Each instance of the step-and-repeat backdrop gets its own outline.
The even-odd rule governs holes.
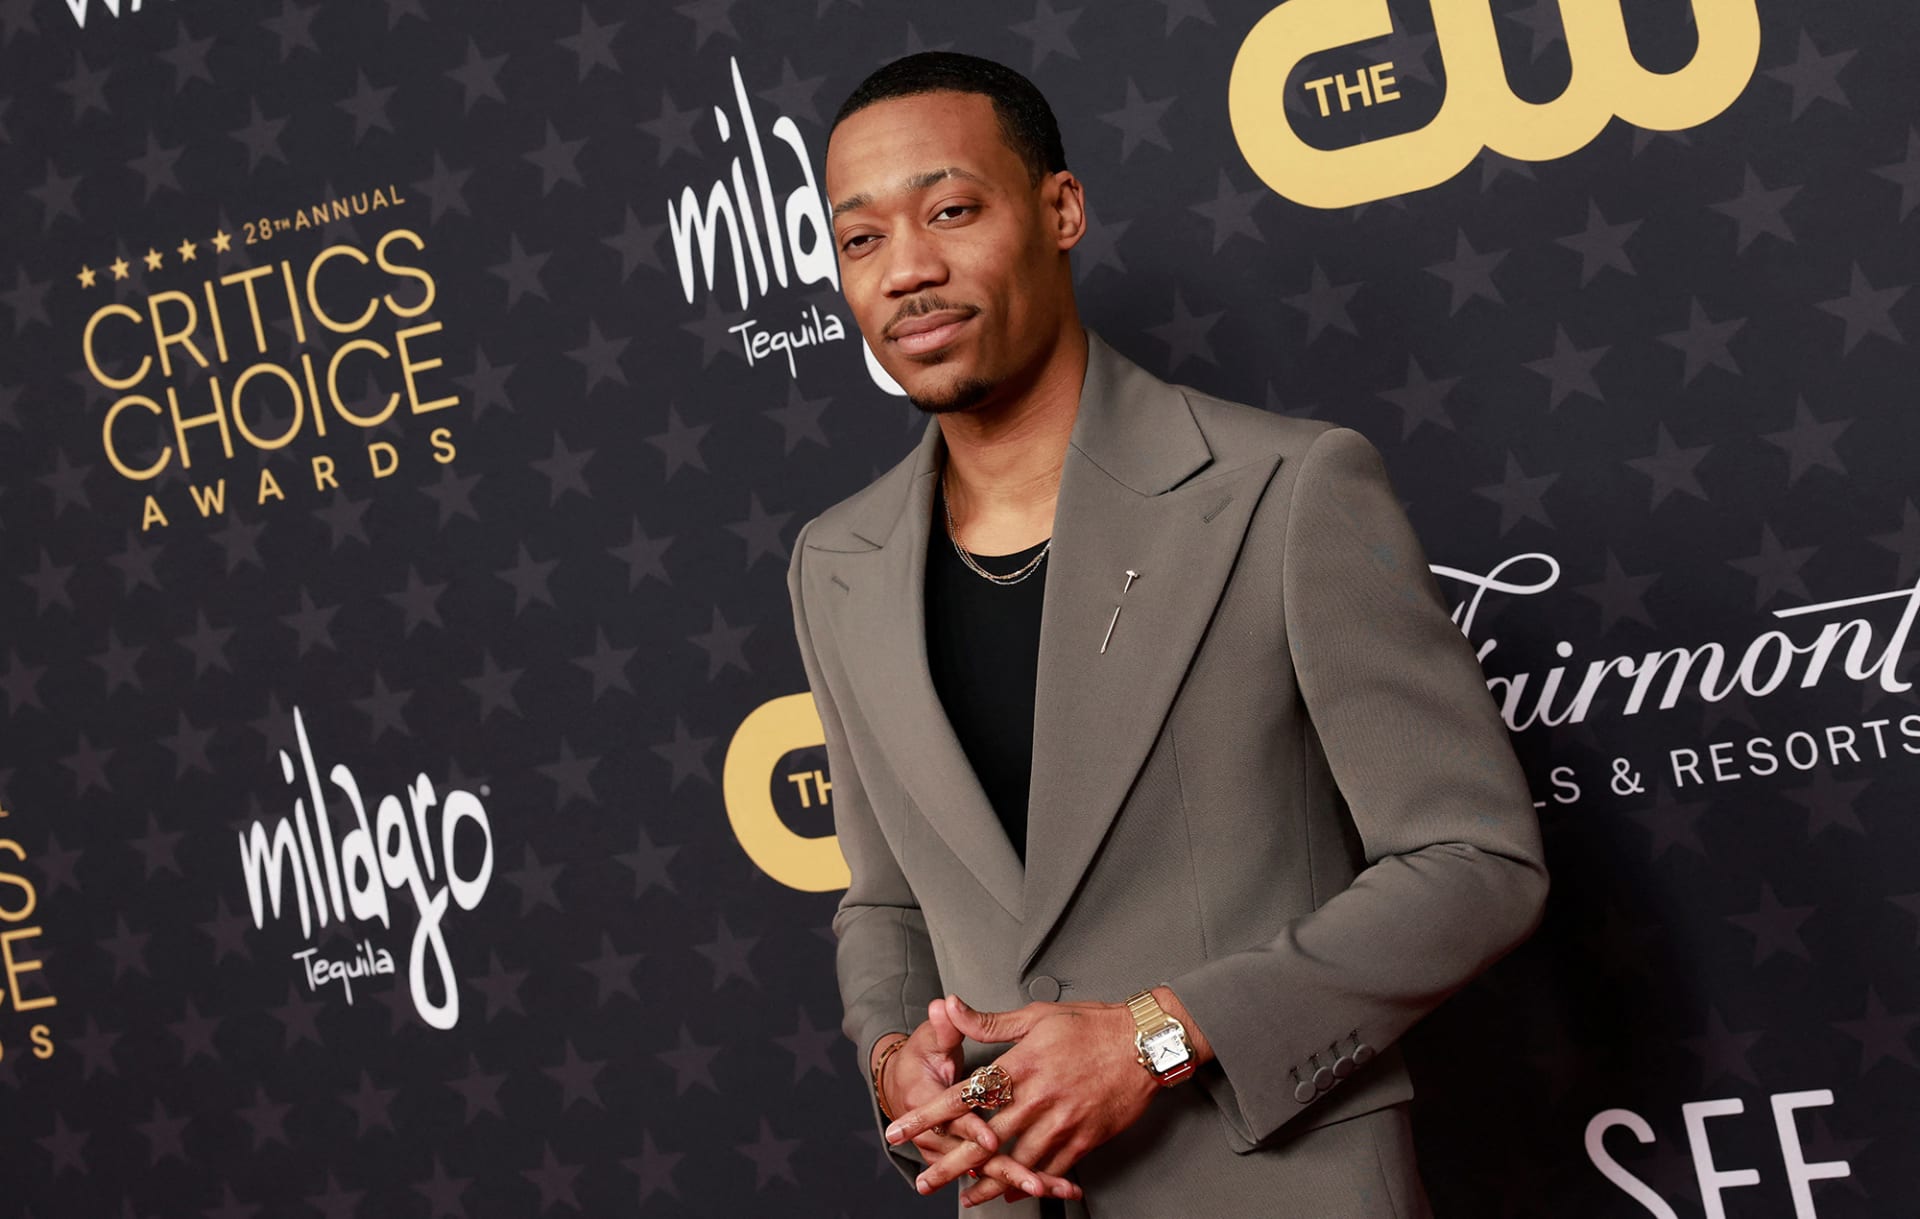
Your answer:
[[[925,422],[872,374],[839,288],[820,181],[831,114],[871,67],[922,47],[980,52],[1028,72],[1053,101],[1095,221],[1074,262],[1089,323],[1147,368],[1215,394],[1357,427],[1380,447],[1532,776],[1555,882],[1541,933],[1412,1036],[1420,1155],[1443,1216],[1908,1216],[1920,1207],[1910,1156],[1920,1131],[1920,702],[1913,684],[1920,555],[1915,341],[1920,323],[1920,9],[1899,0],[1809,6],[1780,0],[1003,0],[966,6],[829,0],[548,3],[3,0],[0,33],[0,1211],[41,1218],[934,1214],[883,1165],[833,984],[830,915],[843,881],[823,752],[792,635],[783,575],[798,526],[902,456]]]

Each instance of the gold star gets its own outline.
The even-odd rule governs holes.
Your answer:
[[[148,270],[157,270],[162,266],[163,256],[151,247],[144,257]]]
[[[183,239],[181,245],[177,247],[181,262],[196,260],[197,244],[189,240]]]
[[[211,238],[216,252],[224,253],[229,251],[231,240],[230,236],[223,230],[218,232]]]
[[[123,257],[117,259],[110,265],[116,280],[123,280],[129,278],[128,272],[129,266],[128,262]]]
[[[96,274],[92,268],[83,266],[77,277],[82,288],[90,288],[94,286],[96,281]]]

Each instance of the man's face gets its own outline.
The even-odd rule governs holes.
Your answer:
[[[999,387],[1026,372],[1057,335],[1070,299],[1070,285],[1063,291],[1060,252],[1078,238],[1077,227],[1063,235],[1056,205],[1064,173],[1032,183],[1026,166],[1004,141],[991,101],[985,95],[941,91],[878,102],[847,117],[833,133],[826,158],[826,186],[833,206],[842,288],[853,315],[880,363],[923,411],[966,410],[990,399]]]

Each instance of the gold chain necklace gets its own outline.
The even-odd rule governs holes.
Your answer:
[[[1048,539],[1037,554],[1017,571],[1003,575],[988,571],[978,564],[960,542],[952,513],[950,496],[946,495],[943,475],[942,486],[947,532],[956,553],[967,567],[986,580],[999,585],[1010,585],[1019,583],[1029,577],[1046,557],[1050,549],[1052,538]]]

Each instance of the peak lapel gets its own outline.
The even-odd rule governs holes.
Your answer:
[[[1018,920],[1023,906],[1021,862],[954,733],[932,682],[926,651],[924,586],[933,494],[942,449],[937,423],[930,420],[919,446],[900,472],[903,490],[874,495],[848,528],[877,549],[836,556],[835,572],[847,586],[845,612],[834,616],[843,655],[867,657],[864,663],[850,664],[864,717],[922,815],[1000,905]]]
[[[1019,967],[1026,968],[1064,912],[1126,797],[1159,731],[1236,559],[1251,513],[1280,459],[1274,452],[1220,471],[1183,394],[1133,365],[1092,336],[1088,373],[1061,480],[1042,614],[1023,905],[1025,928]],[[1127,588],[1127,570],[1140,573]]]

